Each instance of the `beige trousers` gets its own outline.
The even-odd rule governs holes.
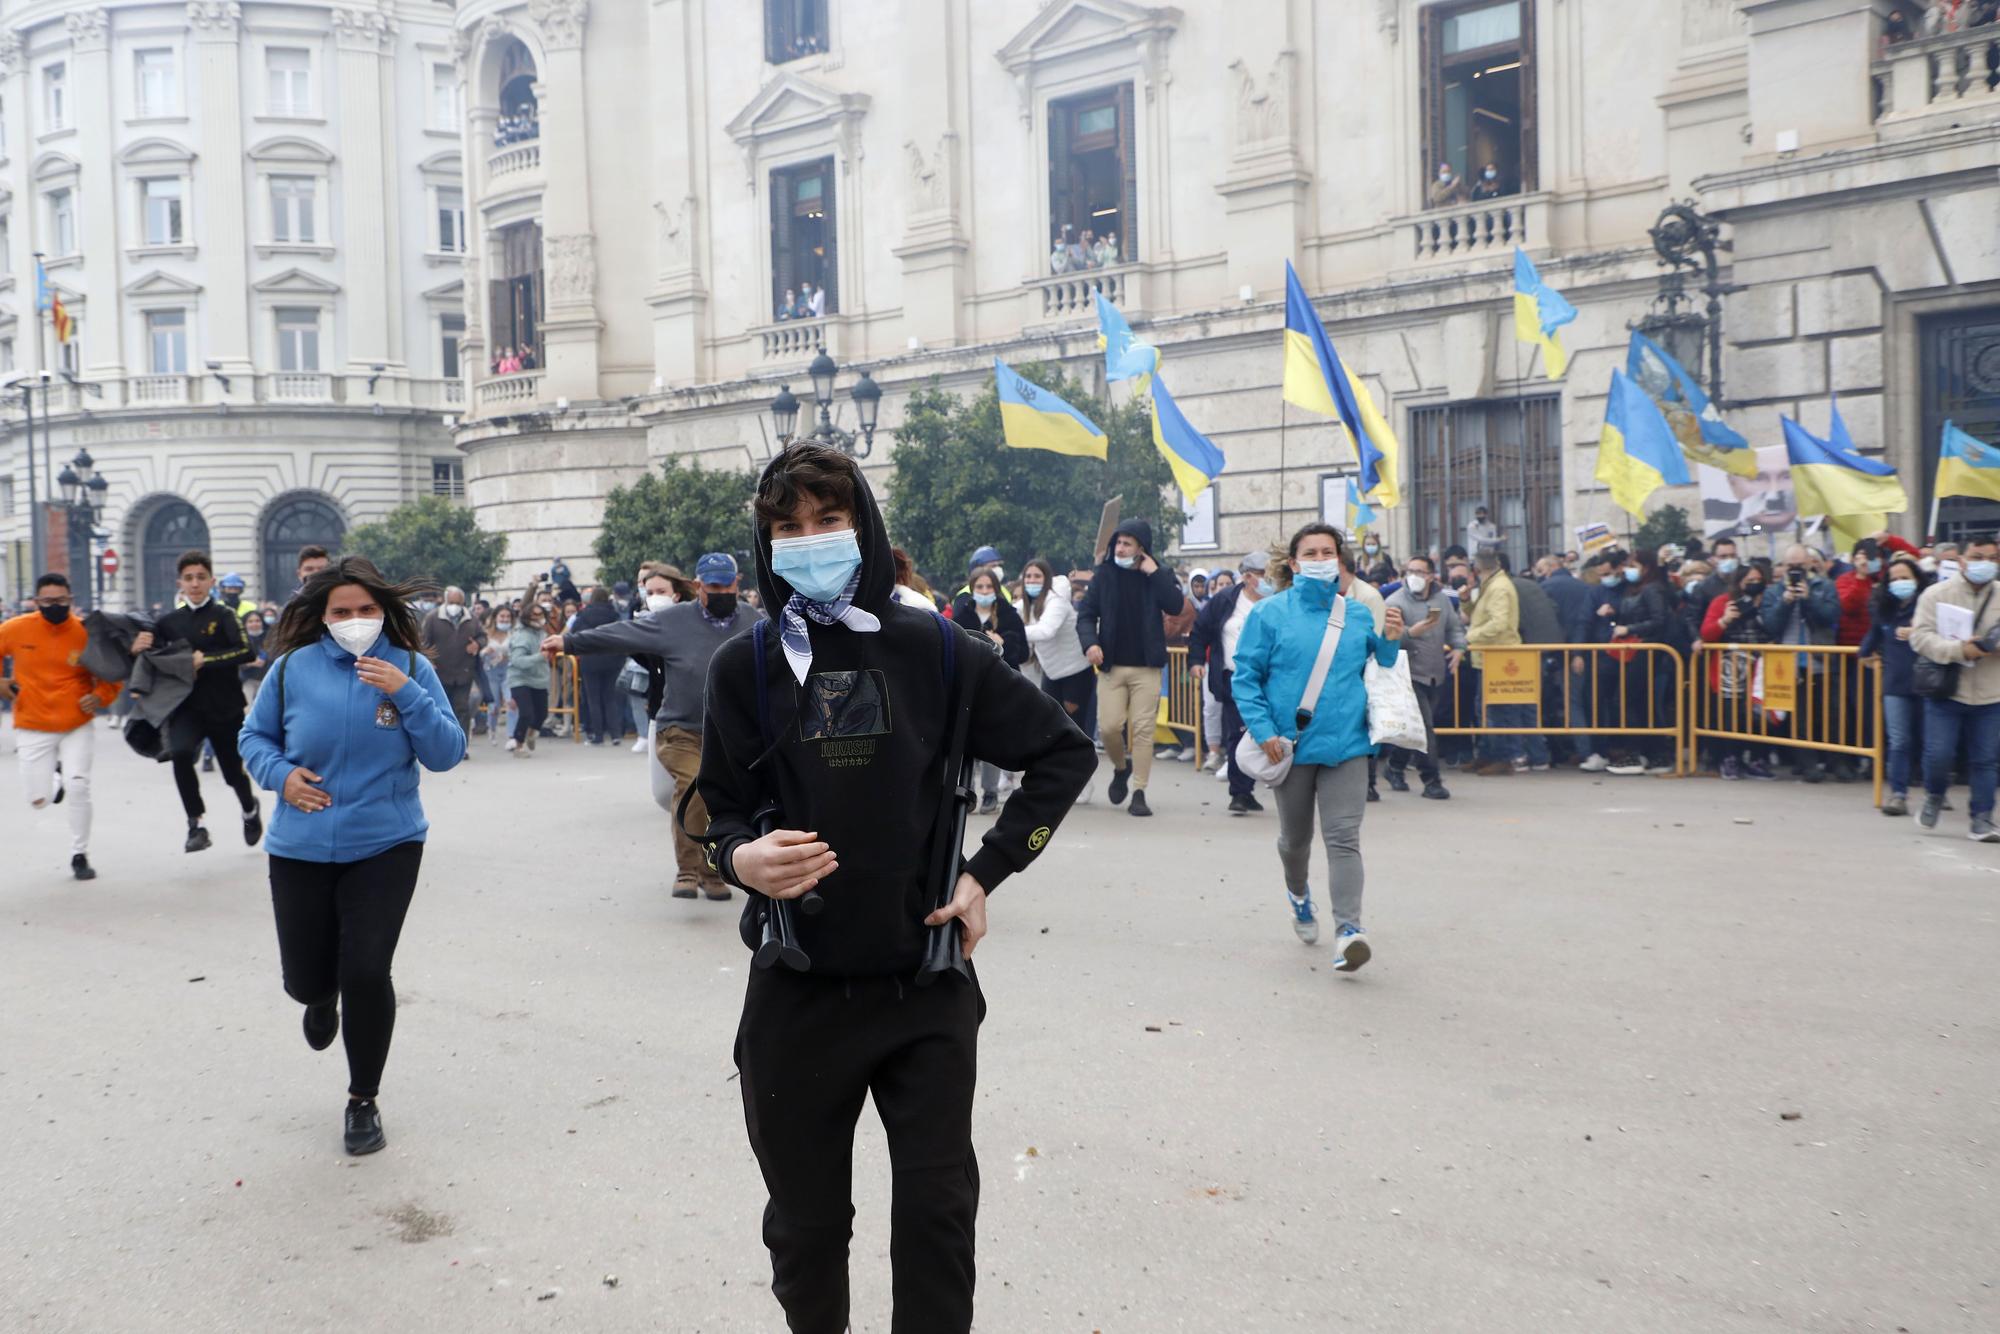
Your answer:
[[[1114,770],[1124,768],[1128,762],[1125,729],[1130,729],[1131,789],[1145,790],[1152,766],[1158,710],[1161,672],[1159,668],[1117,666],[1101,672],[1098,678],[1098,723],[1107,759]]]

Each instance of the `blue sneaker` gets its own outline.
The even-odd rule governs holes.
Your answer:
[[[1336,949],[1337,961],[1333,970],[1341,972],[1355,972],[1370,959],[1372,952],[1365,933],[1361,928],[1351,925],[1341,925],[1336,935]]]
[[[1304,896],[1293,896],[1287,890],[1287,897],[1294,919],[1294,930],[1301,942],[1309,946],[1317,942],[1319,930],[1309,886]]]

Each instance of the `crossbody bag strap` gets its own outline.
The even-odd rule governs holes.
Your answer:
[[[1314,707],[1324,686],[1344,628],[1346,598],[1336,593],[1313,667],[1306,686],[1304,695],[1295,716],[1296,729],[1301,733],[1310,725],[1314,712]]]

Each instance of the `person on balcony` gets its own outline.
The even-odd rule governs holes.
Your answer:
[[[1437,176],[1430,186],[1428,192],[1428,206],[1433,209],[1452,207],[1466,202],[1466,188],[1449,163],[1440,163],[1437,170]]]
[[[793,289],[787,288],[776,310],[776,319],[780,322],[785,322],[793,319],[793,312],[797,305],[797,297]]]
[[[1482,170],[1479,180],[1473,184],[1470,194],[1471,199],[1476,202],[1491,200],[1512,192],[1503,187],[1496,165],[1489,162]]]
[[[801,283],[802,293],[807,293],[806,300],[811,318],[822,318],[826,312],[826,296],[824,286],[807,283]]]
[[[538,362],[535,351],[532,345],[523,345],[516,355],[514,368],[516,372],[538,369]]]
[[[1053,239],[1049,262],[1051,274],[1060,275],[1070,271],[1070,253],[1066,238],[1069,227],[1066,223]]]
[[[1107,233],[1097,243],[1093,258],[1095,267],[1107,267],[1118,263],[1118,247],[1115,234]]]

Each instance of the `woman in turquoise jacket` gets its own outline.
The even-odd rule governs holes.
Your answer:
[[[1318,927],[1307,878],[1316,807],[1327,854],[1337,931],[1338,971],[1355,971],[1372,953],[1361,924],[1363,869],[1358,840],[1368,784],[1367,758],[1375,752],[1368,733],[1364,669],[1371,657],[1386,667],[1395,665],[1403,631],[1401,613],[1390,607],[1380,636],[1365,603],[1340,593],[1352,570],[1342,535],[1329,525],[1314,522],[1299,530],[1291,540],[1289,564],[1296,575],[1290,588],[1260,601],[1243,624],[1230,690],[1247,733],[1274,762],[1283,759],[1285,741],[1294,742],[1292,770],[1273,791],[1279,819],[1278,847],[1297,935],[1308,945],[1318,940]],[[1335,653],[1317,702],[1303,698],[1337,601],[1342,619]],[[1305,710],[1311,715],[1301,731],[1299,716]]]
[[[421,632],[410,602],[416,588],[391,584],[365,558],[344,557],[307,581],[269,636],[271,671],[239,736],[239,750],[254,781],[283,795],[266,844],[285,991],[304,1006],[304,1037],[315,1050],[324,1050],[343,1029],[350,1077],[344,1141],[349,1154],[373,1153],[386,1143],[376,1101],[396,1015],[390,966],[416,882],[428,826],[418,795],[419,765],[439,773],[453,768],[465,754],[465,739],[434,669],[421,650]]]

